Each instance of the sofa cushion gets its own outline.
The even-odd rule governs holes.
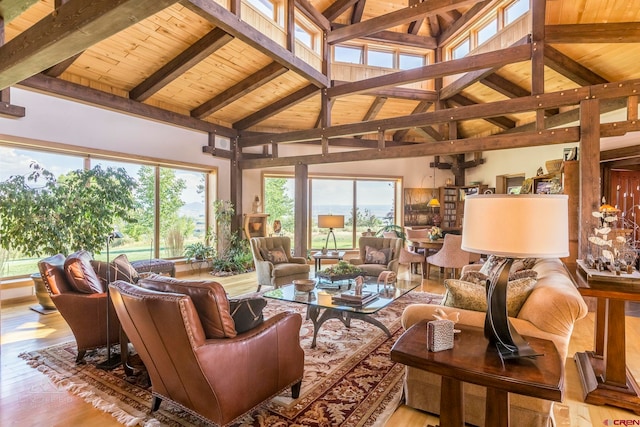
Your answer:
[[[485,285],[486,281],[491,277],[479,271],[468,271],[463,274],[460,278],[460,280],[468,282],[472,282],[478,284]],[[537,271],[530,269],[523,269],[516,271],[511,271],[509,274],[508,280],[513,280],[530,277],[531,278],[536,279],[538,274]]]
[[[64,270],[69,284],[77,291],[83,293],[103,293],[105,290],[99,278],[91,265],[92,256],[89,252],[82,250],[69,255],[64,262]]]
[[[136,283],[139,279],[139,273],[129,261],[126,254],[122,254],[113,259],[112,264],[114,265],[117,274],[115,278],[112,277],[112,280],[124,280],[130,283]]]
[[[365,259],[365,263],[370,264],[380,264],[387,265],[391,256],[391,248],[376,249],[370,246],[366,246]]]
[[[482,284],[453,279],[445,279],[444,284],[447,289],[443,300],[442,305],[464,309],[478,311],[487,311],[486,287]],[[517,317],[519,311],[536,284],[536,279],[529,277],[518,279],[509,281],[507,287],[507,312],[509,317]]]
[[[149,277],[141,278],[137,284],[144,288],[157,291],[184,294],[190,296],[201,321],[206,338],[234,338],[237,334],[233,318],[230,313],[229,303],[224,288],[219,283],[212,281],[197,281],[181,280],[152,273]]]
[[[58,254],[39,261],[38,268],[45,283],[49,288],[50,292],[55,295],[72,290],[72,288],[67,278],[64,268],[64,264],[66,257],[62,254]]]
[[[251,330],[264,322],[263,310],[267,303],[266,299],[259,297],[257,298],[253,298],[233,299],[229,300],[231,315],[234,321],[236,332],[239,334]]]

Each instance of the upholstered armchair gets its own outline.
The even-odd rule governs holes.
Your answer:
[[[250,243],[257,275],[259,292],[262,286],[271,286],[278,287],[283,285],[292,283],[294,279],[309,279],[310,267],[304,257],[295,257],[291,255],[291,246],[289,237],[255,237],[250,239]]]
[[[184,293],[164,292],[144,288],[121,280],[110,284],[112,300],[124,330],[147,370],[151,381],[153,398],[152,411],[157,410],[163,399],[171,400],[180,406],[218,425],[227,425],[262,402],[291,386],[293,398],[298,398],[304,367],[304,353],[298,342],[302,320],[300,314],[287,312],[278,313],[252,329],[241,333],[236,333],[223,287],[216,283],[195,285],[178,281],[161,284],[166,291],[171,284]]]
[[[398,261],[403,245],[402,239],[396,238],[390,238],[370,237],[364,236],[359,238],[359,257],[350,259],[349,262],[363,270],[366,276],[378,277],[381,272],[387,270],[398,272]]]
[[[38,265],[42,278],[54,304],[71,329],[76,341],[78,351],[76,362],[81,363],[87,350],[106,346],[107,340],[107,311],[108,297],[106,291],[106,281],[100,278],[91,265],[91,256],[85,252],[80,252],[67,257],[60,254],[41,260]],[[109,303],[109,340],[111,344],[119,343],[120,325],[112,304]]]
[[[426,278],[429,280],[430,266],[434,265],[445,269],[445,278],[446,276],[446,269],[453,269],[452,277],[455,277],[456,270],[460,269],[466,265],[470,264],[477,256],[461,249],[462,236],[448,233],[444,237],[443,247],[436,253],[433,255],[426,257]]]

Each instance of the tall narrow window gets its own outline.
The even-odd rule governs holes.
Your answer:
[[[340,45],[336,45],[334,48],[334,61],[339,62],[357,64],[363,64],[363,47],[357,47]]]
[[[526,13],[529,9],[529,0],[517,0],[509,5],[505,10],[505,26],[513,22],[518,18]]]
[[[394,54],[393,52],[374,50],[370,49],[367,53],[367,64],[373,66],[383,67],[388,68],[394,68]]]
[[[459,59],[464,57],[467,56],[470,50],[470,39],[467,37],[461,42],[457,45],[451,50],[451,59]]]
[[[399,56],[399,69],[404,70],[416,68],[424,66],[426,64],[426,60],[424,55],[420,55],[400,53]]]
[[[496,34],[498,30],[498,23],[497,17],[490,21],[482,27],[477,31],[477,45],[481,45]]]
[[[274,3],[268,0],[247,0],[249,4],[250,4],[257,10],[276,22],[277,22],[276,9]]]

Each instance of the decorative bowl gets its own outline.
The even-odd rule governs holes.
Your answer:
[[[316,284],[316,281],[312,279],[296,279],[298,280],[293,280],[293,283],[295,287],[295,290],[299,292],[309,292],[313,290]]]

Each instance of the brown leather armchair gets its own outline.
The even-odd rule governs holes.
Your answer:
[[[110,285],[112,299],[123,328],[148,371],[151,380],[153,397],[152,411],[158,409],[162,399],[168,399],[216,424],[226,425],[287,387],[291,386],[293,397],[298,398],[303,373],[304,353],[298,341],[302,319],[298,313],[279,313],[251,330],[235,335],[231,333],[225,338],[207,338],[201,317],[205,314],[197,311],[192,299],[199,291],[183,294],[155,291],[122,281],[116,281]],[[212,289],[209,295],[210,303],[216,306],[218,323],[223,329],[229,327],[227,319],[228,302],[218,290]],[[210,304],[207,315],[212,316]]]
[[[71,329],[76,341],[78,351],[76,362],[81,363],[87,350],[106,346],[107,340],[107,302],[106,283],[100,279],[93,269],[86,255],[81,256],[82,261],[79,261],[73,265],[67,261],[67,266],[74,279],[73,283],[69,280],[68,275],[65,271],[65,262],[67,258],[61,254],[41,260],[38,265],[42,278],[54,304]],[[113,344],[119,343],[120,325],[112,304],[109,304],[109,341]]]

